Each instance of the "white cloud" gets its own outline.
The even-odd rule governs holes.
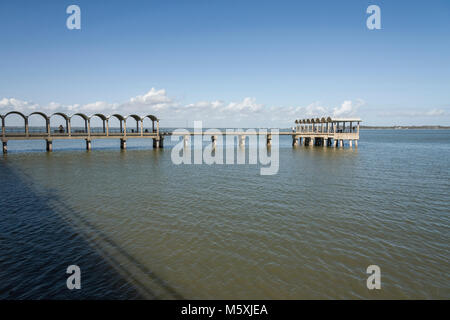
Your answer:
[[[0,102],[0,110],[2,113],[12,111],[12,110],[26,113],[35,111],[40,107],[38,106],[40,105],[29,102],[13,98],[3,98]]]
[[[355,102],[348,100],[344,101],[340,107],[337,107],[333,109],[333,115],[334,117],[353,116],[356,114],[360,106],[364,105],[364,101],[360,99],[359,99]]]
[[[103,101],[99,101],[82,105],[80,104],[66,105],[54,102],[41,106],[37,104],[12,98],[0,100],[0,113],[3,114],[12,110],[20,111],[26,114],[39,110],[50,115],[56,112],[63,112],[69,115],[79,112],[89,115],[100,113],[107,115],[118,113],[124,115],[134,114],[143,115],[153,114],[160,118],[162,126],[179,127],[193,124],[193,120],[204,120],[204,126],[217,127],[232,127],[236,126],[247,127],[290,127],[295,119],[313,117],[353,115],[362,104],[363,100],[349,101],[344,101],[340,107],[332,110],[317,101],[306,106],[266,106],[257,102],[255,97],[246,97],[239,101],[226,102],[218,100],[210,101],[203,101],[187,104],[183,104],[170,98],[165,89],[157,90],[153,88],[146,93],[133,97],[122,103],[110,103]]]

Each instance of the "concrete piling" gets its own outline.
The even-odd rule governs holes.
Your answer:
[[[7,141],[2,141],[2,145],[3,153],[6,154],[7,152]]]
[[[46,151],[48,152],[52,152],[52,140],[48,139],[46,141]]]
[[[126,148],[126,139],[120,139],[120,148],[123,150],[127,149]]]
[[[159,138],[153,138],[153,148],[155,149],[159,148]]]
[[[91,140],[87,139],[86,140],[86,150],[89,151],[91,150]]]

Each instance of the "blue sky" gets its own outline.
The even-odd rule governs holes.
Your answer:
[[[184,1],[19,1],[0,1],[0,113],[15,109],[26,112],[37,109],[48,111],[85,112],[153,113],[162,118],[162,125],[182,126],[195,120],[203,120],[206,126],[291,126],[294,119],[315,115],[330,114],[359,116],[368,124],[433,124],[450,125],[450,1]],[[66,9],[71,3],[81,7],[81,30],[67,30],[66,25]],[[366,9],[371,3],[381,7],[381,30],[369,30],[366,26]]]

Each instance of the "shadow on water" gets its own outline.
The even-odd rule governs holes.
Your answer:
[[[81,218],[78,213],[65,206],[52,191],[46,190],[43,195],[33,189],[31,180],[30,182],[6,162],[6,157],[0,160],[0,218],[2,222],[0,226],[0,299],[141,299],[145,298],[184,299],[162,279],[138,261],[94,225]],[[81,268],[81,290],[69,290],[66,285],[66,281],[69,276],[66,272],[67,266],[74,264]],[[117,254],[111,255],[87,239],[87,233],[94,234],[97,241],[108,245]],[[134,276],[134,272],[140,274],[139,278]],[[148,280],[154,285],[149,287]]]

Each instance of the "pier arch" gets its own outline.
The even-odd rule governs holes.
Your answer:
[[[75,135],[79,134],[83,134],[83,135],[88,133],[88,125],[89,117],[86,115],[82,113],[74,113],[70,118],[70,128],[71,134]]]
[[[41,112],[32,112],[32,113],[28,115],[28,128],[29,134],[49,134],[50,129],[49,128],[49,119],[47,115]]]
[[[126,126],[127,130],[127,134],[139,134],[141,133],[142,123],[143,121],[141,117],[137,115],[133,114],[125,117]],[[133,118],[134,120],[134,121],[132,120]]]
[[[124,120],[125,120],[123,116],[119,114],[114,114],[110,116],[109,115],[108,120],[109,134],[112,135],[117,134],[115,135],[119,134],[121,135],[124,131]]]
[[[107,122],[108,118],[105,115],[97,113],[98,114],[91,115],[89,119],[90,125],[90,130],[91,134],[98,134],[103,135],[101,134],[107,135]]]
[[[7,113],[3,116],[4,128],[5,133],[14,134],[21,134],[23,135],[28,134],[28,120],[27,116],[26,116],[20,112],[16,111],[12,111]]]
[[[69,133],[70,121],[70,117],[69,117],[65,114],[61,112],[57,112],[49,116],[50,130],[52,134],[67,134]]]
[[[143,122],[144,133],[154,133],[159,132],[159,119],[153,115],[147,115],[142,118]]]

